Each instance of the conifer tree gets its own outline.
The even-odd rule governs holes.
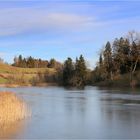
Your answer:
[[[74,71],[74,67],[73,62],[71,58],[66,58],[68,59],[64,62],[63,75],[63,85],[66,86],[72,86],[71,80],[73,76]]]
[[[75,82],[76,86],[80,86],[78,87],[83,86],[86,84],[87,72],[86,63],[84,58],[81,54],[78,60],[76,57],[75,71],[76,83]]]

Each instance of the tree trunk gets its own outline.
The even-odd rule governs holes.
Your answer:
[[[133,75],[132,73],[133,69],[132,71],[133,67],[132,69],[133,65],[131,62],[130,74],[130,86],[132,87]]]
[[[140,57],[138,57],[135,63],[132,73],[134,73],[136,69],[139,58]]]
[[[134,66],[133,68],[133,63],[131,64],[130,75],[130,84],[132,88],[136,85],[132,82],[135,82],[133,80],[133,76],[136,69],[139,58],[140,57],[138,57],[134,65]]]
[[[111,80],[113,80],[113,72],[111,70],[110,75]]]

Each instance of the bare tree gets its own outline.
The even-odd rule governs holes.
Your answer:
[[[128,33],[128,38],[127,36],[130,46],[130,52],[129,53],[131,62],[130,71],[130,83],[133,87],[133,77],[137,67],[137,65],[140,59],[140,38],[139,33],[135,32],[136,31],[132,31]]]

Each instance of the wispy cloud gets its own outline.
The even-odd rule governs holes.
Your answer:
[[[39,30],[46,31],[52,29],[60,30],[69,29],[82,29],[82,28],[87,26],[94,21],[94,19],[90,17],[78,15],[78,14],[61,13],[57,13],[49,12],[45,9],[29,8],[13,8],[9,9],[4,9],[0,10],[0,35],[2,36],[9,35],[13,35],[31,31],[33,30],[35,31]]]
[[[85,3],[80,4],[75,4],[63,3],[66,1],[64,1],[60,4],[55,5],[57,4],[50,5],[50,7],[36,7],[38,6],[32,7],[26,7],[28,6],[19,7],[1,8],[0,11],[0,36],[5,36],[14,35],[33,32],[41,32],[45,33],[50,32],[58,32],[75,31],[79,31],[83,30],[88,31],[97,27],[102,27],[119,23],[126,22],[132,22],[134,19],[136,22],[140,19],[138,18],[136,19],[132,17],[128,19],[120,19],[112,20],[112,18],[106,19],[109,15],[109,17],[114,14],[121,9],[117,5],[107,6],[107,8],[102,5],[92,4],[91,5],[85,2]]]
[[[75,57],[82,53],[94,64],[96,59],[98,49],[107,41],[123,35],[130,30],[134,29],[139,31],[140,19],[139,13],[140,2],[128,2],[128,0],[119,1],[111,0],[106,1],[106,0],[95,1],[89,0],[57,0],[35,1],[27,1],[22,0],[20,1],[12,0],[7,2],[0,2],[0,51],[8,53],[13,55],[20,53],[26,55],[31,55],[40,57],[47,57],[48,56],[63,59],[68,56]],[[6,58],[11,57],[11,55],[6,55]],[[48,54],[46,56],[46,51]],[[60,57],[60,53],[62,54]]]
[[[94,13],[96,13],[96,14],[91,15],[89,14],[87,15],[76,13],[64,11],[58,12],[54,10],[55,11],[48,10],[45,8],[39,8],[31,7],[29,8],[25,7],[19,8],[6,8],[0,9],[0,36],[16,35],[19,34],[39,31],[43,32],[56,31],[54,32],[61,31],[69,31],[93,29],[97,27],[111,25],[119,23],[134,22],[134,21],[138,22],[139,18],[140,17],[133,17],[125,19],[118,19],[114,20],[110,19],[104,19],[104,17],[108,16],[107,14],[112,14],[111,9],[113,12],[115,8],[111,8],[110,7],[108,11],[107,8],[98,7],[99,15],[96,12],[97,12],[96,8]],[[118,6],[116,9],[115,10],[118,10]],[[99,11],[100,8],[103,9]],[[94,5],[93,8],[95,7]]]

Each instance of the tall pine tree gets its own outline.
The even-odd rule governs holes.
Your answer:
[[[72,86],[72,82],[71,84],[72,81],[71,80],[73,76],[74,71],[74,67],[73,62],[71,58],[69,58],[64,62],[63,75],[63,85],[66,86]]]
[[[76,59],[75,70],[76,83],[75,83],[77,87],[80,86],[78,87],[83,86],[86,84],[87,72],[86,63],[84,58],[81,54],[79,58],[80,59]]]

